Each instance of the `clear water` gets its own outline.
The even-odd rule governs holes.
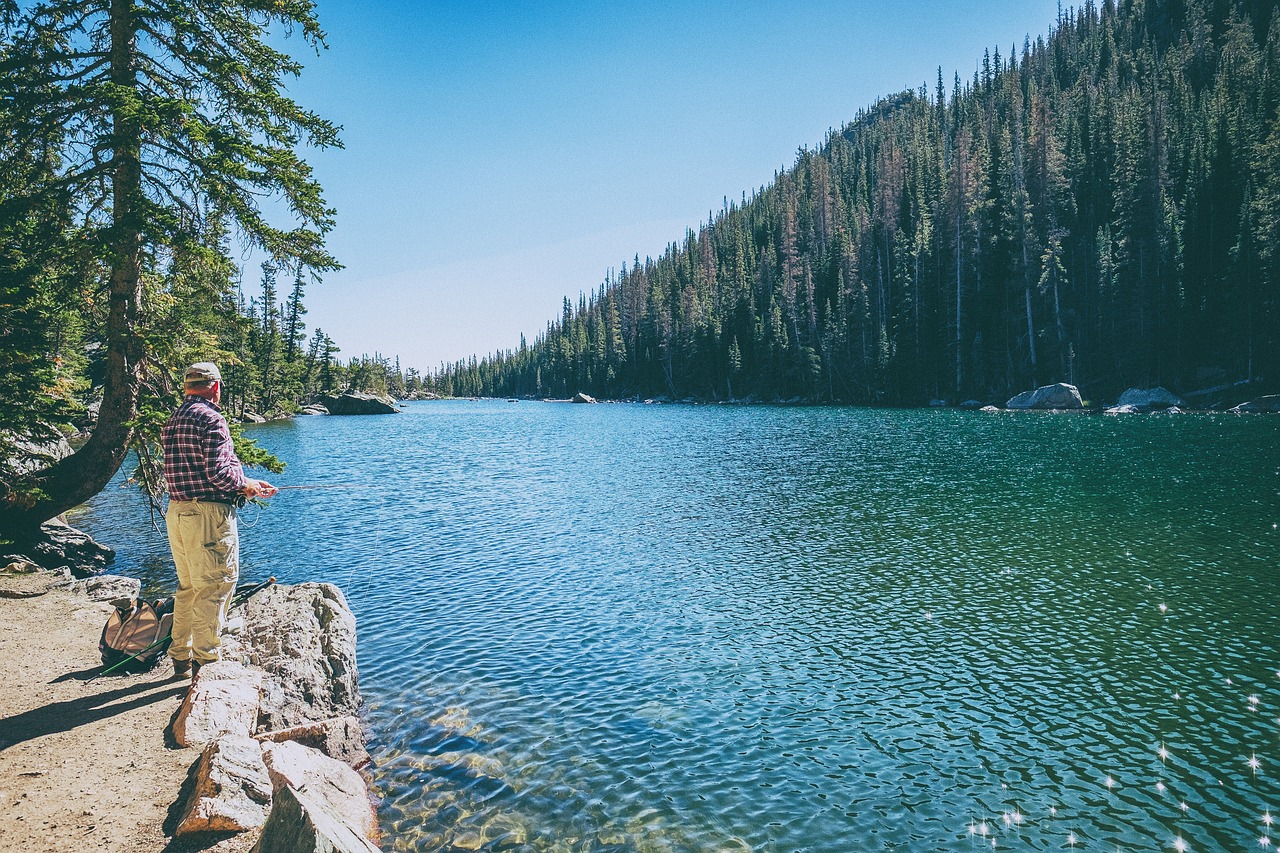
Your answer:
[[[290,465],[278,483],[341,487],[283,492],[267,510],[242,514],[244,577],[339,584],[359,618],[361,671],[387,850],[652,851],[1257,850],[1280,831],[1280,737],[1280,417],[1108,416],[792,408],[674,407],[456,401],[413,404],[401,416],[299,419],[252,430]],[[78,521],[121,551],[119,566],[162,589],[172,583],[163,538],[149,527],[131,490],[110,489]]]

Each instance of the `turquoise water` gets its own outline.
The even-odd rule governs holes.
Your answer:
[[[400,416],[301,419],[251,430],[290,465],[277,482],[341,487],[281,492],[268,509],[242,511],[244,577],[332,581],[344,590],[359,620],[361,674],[387,850],[653,851],[1258,850],[1280,808],[1280,418],[1194,415],[1121,417],[821,408],[643,406],[448,401],[412,404]],[[165,589],[172,583],[165,546],[128,489],[110,488],[78,522],[120,550],[119,567]]]

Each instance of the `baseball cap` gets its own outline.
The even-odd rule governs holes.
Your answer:
[[[184,384],[195,384],[213,381],[221,381],[222,377],[216,364],[209,362],[202,362],[191,365],[184,374]]]

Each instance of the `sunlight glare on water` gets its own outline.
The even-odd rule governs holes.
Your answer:
[[[329,581],[342,587],[359,619],[361,672],[386,849],[575,851],[1124,850],[1254,850],[1270,840],[1280,804],[1280,654],[1277,650],[1280,534],[1280,418],[1190,415],[1120,417],[820,408],[642,406],[448,401],[411,404],[400,416],[299,419],[250,431],[290,465],[277,483],[344,486],[282,493],[267,510],[242,512],[244,577]],[[173,581],[164,546],[127,490],[111,488],[77,521],[121,552],[119,568],[167,591]]]

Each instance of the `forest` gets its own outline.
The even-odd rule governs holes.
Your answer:
[[[758,191],[724,206],[657,259],[637,258],[563,310],[531,344],[443,366],[425,381],[445,395],[648,397],[898,405],[975,400],[1001,402],[1013,393],[1051,382],[1072,382],[1087,399],[1111,399],[1126,387],[1163,385],[1183,393],[1233,382],[1274,387],[1280,363],[1280,26],[1275,3],[1257,0],[1108,0],[1061,12],[1049,35],[985,54],[971,79],[952,78],[893,95],[866,109]]]

